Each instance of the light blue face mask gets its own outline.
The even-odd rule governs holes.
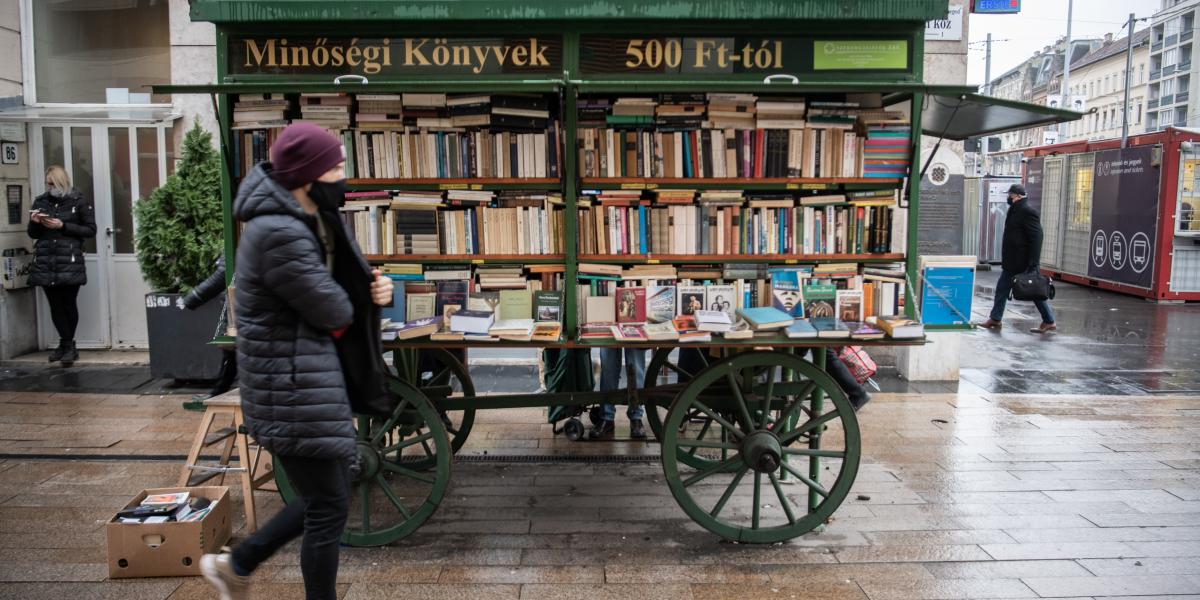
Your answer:
[[[66,191],[61,189],[57,187],[49,187],[49,193],[56,198],[60,198],[66,195]]]

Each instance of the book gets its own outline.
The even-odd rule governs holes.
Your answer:
[[[436,283],[436,299],[435,314],[440,315],[445,315],[447,306],[456,306],[460,308],[466,305],[469,287],[471,282],[468,280],[438,280]]]
[[[466,306],[468,310],[495,313],[499,305],[499,292],[495,291],[483,291],[481,292],[470,292],[468,298]]]
[[[513,341],[529,341],[533,333],[535,321],[530,318],[515,318],[513,319],[503,319],[495,321],[488,331],[489,335],[503,339]]]
[[[737,299],[734,285],[718,285],[717,284],[705,286],[705,306],[707,311],[719,311],[724,313],[732,318],[737,308]]]
[[[539,322],[562,322],[563,300],[563,292],[550,290],[541,290],[533,293],[533,308],[535,320]]]
[[[423,292],[421,293],[406,293],[406,314],[405,321],[411,321],[433,317],[437,315],[437,292]]]
[[[681,332],[679,335],[679,342],[711,342],[712,340],[711,333],[704,331],[690,331],[688,332]]]
[[[801,318],[797,318],[793,323],[784,330],[786,336],[790,339],[814,339],[818,337],[818,332],[807,319]]]
[[[694,315],[680,315],[672,320],[672,324],[676,330],[680,333],[697,330],[698,326],[696,318]]]
[[[643,328],[648,340],[675,340],[679,339],[679,333],[670,321],[662,322],[647,323]]]
[[[611,326],[614,338],[621,341],[645,342],[649,339],[642,325],[634,323],[624,323]]]
[[[788,327],[794,322],[794,318],[787,313],[773,307],[759,307],[757,308],[746,308],[738,309],[737,315],[746,321],[754,331],[758,331],[778,329]]]
[[[495,319],[495,314],[489,311],[472,310],[469,309],[465,310],[459,310],[452,315],[450,321],[450,331],[455,332],[478,334],[487,334]]]
[[[586,323],[614,323],[616,320],[616,314],[614,298],[611,296],[590,296],[586,298],[586,308],[585,313]]]
[[[809,319],[813,328],[816,329],[818,338],[842,339],[850,337],[850,330],[843,321],[834,317],[813,317]]]
[[[697,322],[697,329],[701,331],[714,332],[724,332],[732,329],[733,322],[729,314],[723,311],[701,310],[697,310],[694,315]]]
[[[531,341],[555,343],[560,340],[562,333],[562,326],[560,322],[543,321],[541,322],[536,322],[531,337]]]
[[[430,335],[430,339],[433,341],[463,341],[465,338],[465,333],[442,329]]]
[[[641,287],[633,287],[631,288],[618,288],[616,298],[616,320],[619,324],[630,323],[646,323],[647,306],[646,289]]]
[[[677,286],[679,302],[678,303],[679,314],[684,315],[694,315],[696,311],[705,309],[705,286],[681,285]]]
[[[798,269],[771,269],[770,274],[772,301],[772,306],[777,309],[794,317],[804,317],[804,308],[801,290],[802,272]]]
[[[430,316],[430,317],[414,319],[406,322],[396,330],[396,340],[409,339],[428,336],[436,332],[440,329],[443,319],[439,316]]]
[[[754,334],[754,330],[750,324],[743,319],[737,319],[728,331],[722,332],[722,337],[729,340],[751,339]]]
[[[512,290],[506,289],[499,292],[499,306],[497,312],[497,320],[532,318],[533,313],[532,292],[526,289]]]
[[[880,329],[873,325],[863,322],[847,322],[845,323],[850,332],[851,339],[864,340],[868,340],[881,339],[885,337],[885,333]]]
[[[593,340],[612,339],[613,336],[612,327],[616,324],[611,322],[598,322],[596,323],[588,323],[579,327],[579,339],[584,340]]]
[[[883,331],[890,337],[896,339],[914,339],[924,337],[924,332],[923,323],[900,316],[881,316],[876,319],[876,326]]]
[[[803,315],[811,320],[817,318],[836,316],[836,286],[831,283],[811,283],[803,286]]]
[[[864,317],[863,306],[863,292],[859,289],[836,290],[836,314],[839,319],[846,322],[862,322]]]
[[[178,492],[176,493],[170,493],[149,495],[140,502],[140,506],[160,508],[161,507],[176,507],[186,503],[190,496],[190,492]]]
[[[646,313],[646,322],[651,323],[669,323],[677,314],[677,299],[675,286],[651,286],[647,288]]]

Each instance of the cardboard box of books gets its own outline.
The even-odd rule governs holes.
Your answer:
[[[231,501],[228,486],[204,486],[200,487],[157,488],[144,490],[106,524],[108,565],[110,578],[181,576],[199,576],[199,562],[202,554],[215,552],[230,539],[232,531]]]

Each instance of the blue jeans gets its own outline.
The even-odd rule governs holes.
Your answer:
[[[1007,300],[1012,288],[1012,281],[1019,273],[1002,270],[1000,277],[996,284],[994,305],[990,314],[991,319],[997,321],[1002,320]],[[1043,323],[1051,324],[1055,322],[1055,318],[1048,301],[1035,301],[1034,303],[1041,316]]]
[[[609,391],[619,389],[620,378],[623,366],[621,348],[605,348],[600,350],[601,370],[599,391]],[[625,361],[632,365],[635,381],[626,383],[631,384],[640,390],[645,376],[646,362],[645,349],[624,349],[624,355]],[[630,420],[641,420],[644,415],[644,407],[640,405],[628,407],[626,414]],[[610,421],[614,420],[616,412],[615,406],[611,404],[605,404],[601,406],[603,418]]]

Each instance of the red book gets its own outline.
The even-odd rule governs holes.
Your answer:
[[[644,323],[646,319],[646,290],[642,287],[630,287],[628,288],[619,288],[616,295],[617,323]]]
[[[761,178],[765,176],[765,162],[764,158],[765,152],[765,130],[761,129],[756,129],[754,133],[754,177]]]

